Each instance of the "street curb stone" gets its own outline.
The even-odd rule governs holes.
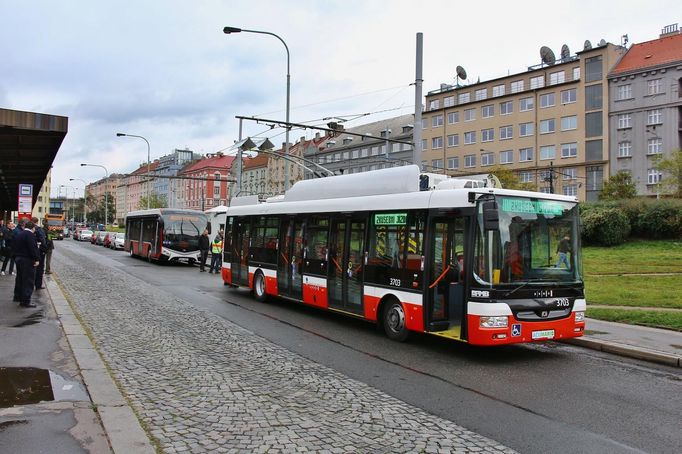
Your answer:
[[[562,342],[595,350],[632,358],[675,367],[682,367],[682,357],[667,353],[655,351],[653,350],[610,341],[593,339],[582,337],[582,338],[563,339]]]

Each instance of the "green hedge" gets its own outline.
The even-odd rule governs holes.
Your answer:
[[[582,217],[582,237],[585,243],[594,245],[611,246],[624,243],[627,239],[631,231],[629,220],[623,211],[616,208],[604,207],[603,208],[590,210],[584,213]]]

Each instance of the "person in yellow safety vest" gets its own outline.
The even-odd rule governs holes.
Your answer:
[[[215,271],[216,274],[220,274],[220,270],[222,265],[223,242],[221,236],[217,235],[214,240],[211,246],[211,263],[209,273],[213,273]]]

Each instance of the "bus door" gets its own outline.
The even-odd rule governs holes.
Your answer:
[[[426,325],[428,331],[451,331],[450,337],[459,338],[465,309],[464,274],[464,217],[441,216],[430,219],[430,245],[426,284]]]
[[[248,264],[248,258],[250,243],[250,223],[248,218],[235,218],[234,235],[232,243],[232,260],[231,265],[232,283],[239,285],[249,285]]]
[[[303,251],[304,247],[303,240],[303,229],[304,223],[302,219],[288,218],[283,218],[280,229],[278,266],[277,270],[278,290],[279,295],[285,296],[298,299],[302,299],[302,281]]]
[[[329,306],[358,314],[363,314],[363,269],[364,265],[363,250],[366,223],[365,219],[355,219],[346,218],[342,219],[333,219],[332,224],[330,241],[328,282]]]

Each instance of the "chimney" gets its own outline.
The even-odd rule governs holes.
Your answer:
[[[315,135],[315,140],[319,140],[320,138],[320,132],[316,132]]]
[[[678,23],[673,23],[675,24],[668,25],[664,27],[661,31],[660,38],[676,35],[680,33],[678,26]]]

